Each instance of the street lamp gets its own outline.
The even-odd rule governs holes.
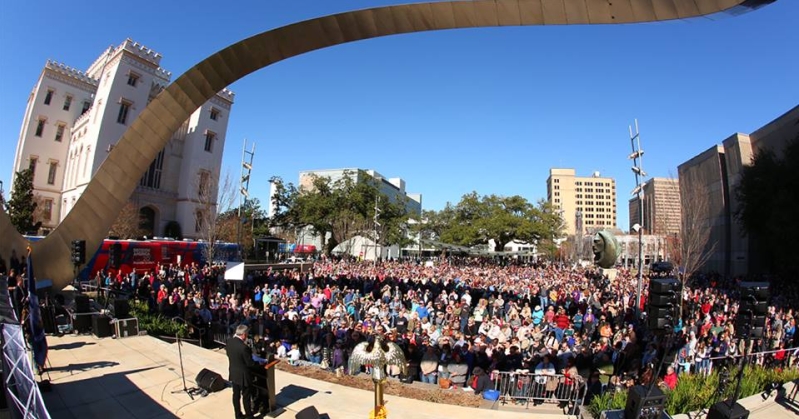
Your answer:
[[[635,133],[633,133],[633,127],[629,126],[629,130],[632,152],[628,157],[634,163],[631,169],[634,173],[636,186],[632,193],[637,197],[639,208],[638,207],[640,224],[636,223],[633,228],[638,234],[638,268],[635,312],[640,316],[641,304],[643,261],[643,242],[642,238],[643,232],[644,209],[642,192],[645,184],[643,180],[646,175],[643,169],[642,158],[644,152],[641,148],[640,139],[640,135],[637,118],[635,121]]]

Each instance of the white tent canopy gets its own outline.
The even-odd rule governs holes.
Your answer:
[[[243,281],[245,277],[244,274],[245,262],[227,262],[226,267],[224,278],[227,281]]]

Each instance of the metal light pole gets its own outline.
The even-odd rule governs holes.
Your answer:
[[[583,240],[584,236],[583,227],[583,215],[581,210],[577,210],[575,214],[575,251],[576,255],[575,259],[575,263],[579,265],[581,262],[583,255]]]
[[[635,133],[630,125],[629,130],[632,152],[627,158],[634,161],[634,166],[631,168],[635,176],[636,187],[631,193],[637,196],[639,207],[638,250],[638,269],[636,299],[636,312],[640,318],[642,286],[643,280],[642,276],[644,259],[643,252],[643,240],[642,240],[644,225],[643,227],[644,220],[643,189],[645,185],[643,179],[647,176],[642,167],[642,157],[645,152],[641,149],[640,140],[640,135],[637,118],[635,121]]]
[[[239,252],[241,252],[242,240],[242,208],[249,196],[248,191],[255,149],[255,143],[252,144],[252,151],[247,151],[247,140],[244,139],[241,174],[238,211],[237,234],[237,243],[239,246]],[[244,257],[243,252],[241,255],[243,261]]]
[[[374,224],[373,228],[374,240],[374,266],[378,265],[377,264],[378,254],[378,249],[380,237],[379,229],[381,225],[379,221],[379,218],[381,211],[379,207],[379,196],[375,198],[374,217],[374,221],[373,219]]]

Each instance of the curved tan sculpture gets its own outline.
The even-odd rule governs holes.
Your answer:
[[[72,280],[74,273],[69,256],[70,242],[74,239],[86,239],[87,253],[96,250],[150,163],[184,121],[200,106],[224,88],[248,74],[282,60],[308,52],[344,43],[397,34],[448,29],[505,26],[633,23],[690,18],[724,11],[737,6],[749,8],[772,2],[773,0],[466,0],[458,1],[422,3],[382,7],[341,13],[309,20],[267,31],[238,42],[210,56],[183,74],[148,105],[121,138],[100,167],[76,204],[59,226],[43,240],[33,243],[38,263],[36,270],[39,277],[53,279],[54,287],[60,289]],[[0,230],[4,238],[0,244],[0,254],[7,258],[13,248],[20,255],[28,242],[11,225],[8,217],[4,212],[0,217]]]

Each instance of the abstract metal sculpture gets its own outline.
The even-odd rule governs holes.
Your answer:
[[[345,43],[391,35],[447,29],[512,26],[582,24],[616,24],[693,18],[738,8],[745,11],[767,4],[774,0],[613,0],[462,0],[458,1],[440,1],[371,8],[315,18],[267,31],[230,45],[200,62],[178,78],[148,104],[119,140],[97,171],[79,199],[60,225],[44,239],[31,244],[35,251],[48,261],[38,272],[42,278],[50,278],[57,289],[61,289],[71,281],[74,274],[68,251],[70,242],[77,238],[86,240],[86,249],[97,249],[150,164],[182,124],[201,105],[228,86],[247,75],[282,60],[316,50]],[[21,253],[28,243],[16,230],[5,213],[0,210],[0,254],[9,255],[13,249]]]
[[[354,374],[360,371],[361,366],[367,366],[371,367],[372,373],[372,380],[375,386],[374,393],[375,416],[382,410],[384,405],[383,396],[383,386],[386,380],[386,372],[385,370],[387,366],[395,366],[400,368],[403,375],[407,373],[407,365],[403,351],[396,343],[390,342],[386,342],[381,334],[376,334],[373,341],[369,342],[363,342],[355,346],[349,360],[349,368],[350,374]]]
[[[596,233],[593,239],[593,244],[592,248],[594,255],[594,260],[597,265],[605,269],[609,269],[614,267],[618,256],[618,251],[619,245],[613,234],[607,231],[603,230]]]

